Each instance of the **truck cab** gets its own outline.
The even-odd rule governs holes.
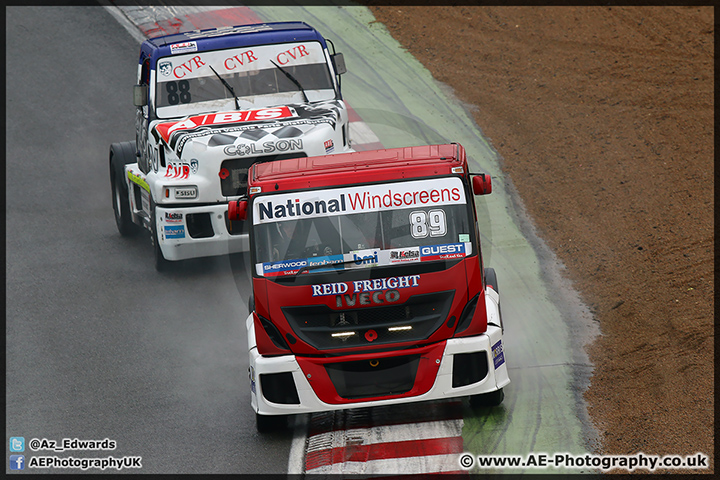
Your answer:
[[[247,323],[252,405],[261,431],[272,428],[287,415],[350,408],[469,396],[476,402],[493,405],[502,402],[502,388],[509,383],[503,350],[498,288],[494,269],[484,269],[475,209],[475,196],[491,193],[490,175],[470,174],[465,151],[459,143],[380,150],[291,159],[254,165],[249,169],[249,197],[228,203],[228,215],[232,220],[245,219],[249,227],[253,293]]]
[[[110,172],[116,221],[121,234],[132,234],[140,227],[150,231],[155,252],[156,268],[161,269],[170,261],[245,251],[249,248],[247,232],[241,223],[233,225],[227,221],[227,202],[247,193],[247,169],[252,163],[352,151],[349,140],[347,108],[342,98],[340,75],[346,71],[342,55],[328,50],[328,43],[317,30],[302,22],[277,22],[184,32],[148,39],[141,46],[133,98],[136,109],[136,141],[113,144],[110,150]]]

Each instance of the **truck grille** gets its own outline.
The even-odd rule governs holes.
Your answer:
[[[326,364],[325,368],[339,396],[346,399],[353,399],[403,394],[411,390],[414,385],[420,359],[420,355],[383,358],[381,359]]]
[[[297,158],[308,157],[304,152],[297,152],[296,153],[264,156],[260,157],[247,157],[235,159],[224,160],[221,165],[220,176],[221,189],[222,195],[227,197],[245,195],[247,190],[248,176],[248,170],[253,163],[280,160],[291,158]]]
[[[283,307],[282,311],[294,332],[305,342],[317,349],[333,349],[423,340],[429,338],[442,324],[448,316],[455,290],[412,296],[403,304],[338,311],[333,310],[325,305]]]

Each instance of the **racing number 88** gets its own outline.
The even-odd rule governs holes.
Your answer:
[[[440,236],[444,236],[447,232],[446,216],[444,210],[439,209],[437,210],[431,210],[427,212],[423,211],[414,211],[410,213],[410,222],[411,234],[413,238],[425,238],[429,235],[433,237]]]
[[[177,82],[171,81],[166,83],[167,100],[170,105],[176,105],[179,103],[190,103],[191,99],[191,95],[189,91],[190,85],[187,80],[181,80]]]

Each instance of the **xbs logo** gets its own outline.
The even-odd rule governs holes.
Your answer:
[[[23,470],[25,462],[24,455],[11,455],[10,458],[10,469],[13,470]]]
[[[25,442],[24,437],[10,437],[9,447],[11,452],[24,452],[25,446]]]

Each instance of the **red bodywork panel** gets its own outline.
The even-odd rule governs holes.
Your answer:
[[[372,183],[410,178],[417,178],[450,174],[453,167],[464,167],[467,174],[467,168],[465,152],[462,146],[455,144],[420,146],[392,149],[378,150],[284,160],[254,164],[249,173],[250,182],[249,186],[261,186],[263,191],[280,191],[313,188],[325,188],[337,185],[347,185],[350,178],[353,184]]]
[[[413,295],[455,290],[448,318],[455,316],[455,320],[450,327],[447,321],[426,339],[400,343],[382,343],[382,332],[376,332],[377,336],[357,347],[328,349],[327,352],[335,355],[378,350],[389,350],[390,344],[394,348],[406,348],[410,346],[440,342],[454,336],[465,305],[475,296],[479,295],[474,317],[470,326],[457,336],[468,336],[483,333],[487,327],[485,296],[480,294],[482,290],[482,277],[477,267],[478,261],[477,255],[465,258],[449,269],[436,272],[420,274],[416,287],[402,288],[398,289],[400,296],[391,303],[403,304]],[[253,286],[257,315],[270,319],[286,342],[288,333],[296,339],[296,343],[288,345],[293,354],[300,355],[316,355],[324,352],[314,348],[303,340],[291,327],[282,311],[282,307],[293,306],[326,305],[332,310],[343,311],[347,308],[337,308],[337,295],[313,296],[313,285],[303,285],[283,284],[261,277],[253,277]],[[258,352],[265,355],[289,353],[285,350],[280,350],[269,338],[256,320],[256,332]],[[370,308],[377,307],[369,296],[371,302],[366,305],[356,304],[353,308]],[[360,330],[358,335],[364,335],[369,329]],[[384,300],[381,294],[378,299]]]

